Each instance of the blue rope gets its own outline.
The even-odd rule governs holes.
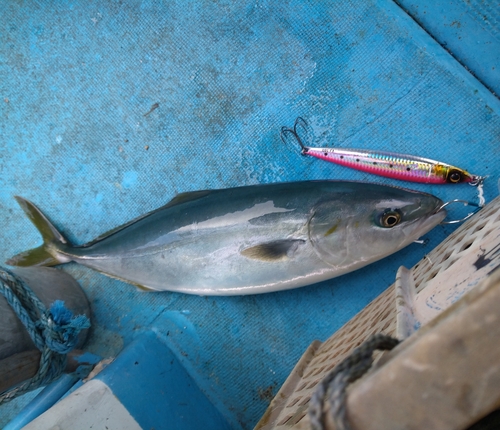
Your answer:
[[[0,268],[0,292],[11,306],[27,330],[36,347],[41,351],[40,365],[37,374],[22,384],[10,390],[0,394],[0,405],[9,401],[22,394],[47,384],[60,376],[66,365],[66,354],[73,349],[78,340],[78,335],[81,330],[90,327],[90,322],[85,315],[73,316],[72,312],[65,307],[63,301],[58,300],[53,303],[49,309],[40,301],[26,283],[12,272],[4,268]]]

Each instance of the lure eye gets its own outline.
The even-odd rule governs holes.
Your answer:
[[[457,171],[451,171],[448,177],[450,183],[457,183],[461,181],[462,177],[462,175]]]
[[[401,215],[400,212],[394,210],[391,210],[384,212],[380,219],[382,227],[391,228],[400,223],[401,219]]]

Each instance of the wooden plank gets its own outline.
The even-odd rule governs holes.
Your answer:
[[[353,429],[380,430],[421,429],[452,430],[465,429],[500,406],[500,270],[496,270],[490,277],[433,321],[387,355],[385,364],[354,386],[347,400],[348,416]]]

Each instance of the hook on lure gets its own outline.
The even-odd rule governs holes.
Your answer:
[[[454,199],[443,204],[436,210],[436,214],[437,213],[449,205],[453,203],[461,203],[465,206],[469,206],[476,207],[476,209],[461,219],[448,221],[443,221],[440,223],[441,225],[448,224],[454,224],[463,222],[470,218],[481,209],[481,205],[467,201],[466,200]]]
[[[299,116],[295,122],[293,128],[281,127],[281,139],[286,143],[286,135],[291,134],[300,145],[302,155],[308,155],[358,170],[394,179],[421,183],[444,184],[468,183],[474,186],[481,186],[485,177],[471,174],[465,170],[442,162],[412,155],[364,149],[332,148],[323,148],[309,147],[305,145],[299,135],[299,128],[307,129],[307,122]]]
[[[296,140],[300,146],[302,155],[306,155],[309,149],[306,145],[304,145],[298,133],[298,127],[302,127],[303,129],[307,129],[307,123],[302,117],[297,117],[294,124],[293,129],[283,126],[281,130],[280,136],[283,143],[287,144],[286,138],[286,134],[291,134]]]

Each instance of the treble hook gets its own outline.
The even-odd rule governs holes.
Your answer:
[[[297,131],[297,127],[300,126],[304,129],[308,128],[307,127],[307,123],[302,117],[298,117],[295,121],[293,129],[283,126],[281,130],[280,136],[283,143],[287,144],[285,137],[285,133],[290,133],[296,139],[299,144],[301,148],[301,154],[303,155],[307,154],[309,148],[304,145]]]
[[[469,185],[477,187],[481,186],[484,182],[487,177],[488,176],[484,176],[472,175],[473,180],[469,182]]]
[[[466,206],[472,206],[477,208],[477,209],[470,213],[462,219],[449,221],[443,221],[439,224],[453,224],[462,222],[468,219],[478,212],[481,208],[478,204],[463,200],[457,199],[456,199],[446,202],[442,205],[436,210],[436,214],[438,212],[450,204],[455,203],[462,203]]]

